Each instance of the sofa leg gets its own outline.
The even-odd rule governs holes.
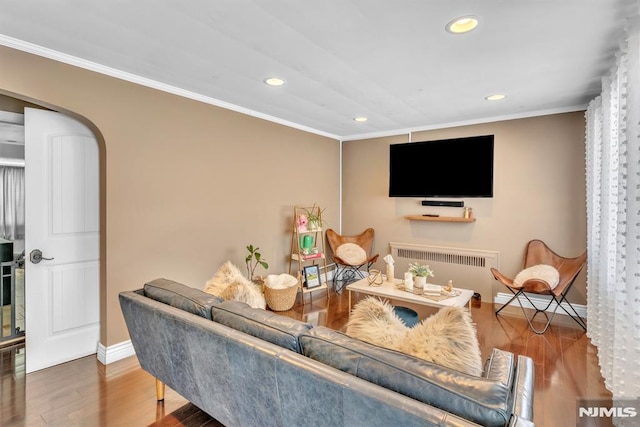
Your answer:
[[[156,390],[157,400],[160,401],[164,400],[165,390],[165,384],[158,379],[156,377]]]

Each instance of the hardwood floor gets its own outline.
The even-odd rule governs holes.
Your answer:
[[[155,401],[155,380],[140,368],[136,358],[132,357],[104,366],[96,360],[95,356],[83,358],[26,375],[24,369],[24,344],[0,349],[0,426],[219,426],[222,425],[167,387],[164,403]],[[476,322],[483,358],[495,347],[530,356],[535,362],[536,375],[534,401],[534,421],[537,426],[576,426],[576,399],[580,397],[611,399],[611,394],[606,390],[597,362],[596,350],[590,343],[583,330],[571,321],[557,319],[543,336],[532,334],[520,312],[507,308],[498,316],[494,316],[493,304],[483,303],[472,306],[472,316]],[[315,297],[312,304],[307,296],[307,305],[299,304],[283,314],[315,324],[320,324],[339,330],[344,329],[348,318],[348,295],[332,294],[328,304],[326,298]]]

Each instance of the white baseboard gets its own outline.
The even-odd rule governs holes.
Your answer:
[[[510,300],[513,295],[499,292],[494,299],[494,304],[499,304],[504,305]],[[540,297],[535,297],[530,294],[527,294],[533,303],[540,308],[545,307],[548,303],[548,299]],[[587,308],[585,305],[571,304],[579,316],[586,319],[587,315]],[[557,312],[557,314],[567,315],[561,308],[564,308],[572,313],[571,309],[565,301]],[[521,298],[522,305],[527,308],[535,309],[525,298]],[[552,313],[557,304],[555,302],[545,311]],[[514,300],[510,305],[515,306],[519,306],[518,302]]]
[[[102,364],[106,365],[136,354],[132,344],[130,340],[127,341],[123,342],[107,347],[100,343],[98,345],[97,358]]]

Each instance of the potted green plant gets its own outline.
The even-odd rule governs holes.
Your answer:
[[[408,271],[413,274],[415,281],[415,288],[423,288],[426,283],[426,278],[434,276],[433,272],[427,264],[421,264],[417,262],[414,263],[410,263]]]
[[[265,269],[265,270],[269,268],[268,263],[263,259],[261,253],[257,251],[259,251],[259,247],[255,247],[251,244],[246,247],[248,254],[245,259],[248,276],[250,280],[261,282],[263,281],[261,277],[256,280],[254,278],[254,274],[257,267],[259,265]]]
[[[308,231],[314,231],[322,229],[323,222],[321,216],[324,211],[319,209],[320,208],[316,206],[315,202],[311,208],[301,208],[305,211],[308,222]]]

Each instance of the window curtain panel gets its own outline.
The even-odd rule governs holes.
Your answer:
[[[24,168],[18,167],[10,167],[0,166],[0,237],[9,240],[13,240],[24,239],[25,233],[24,191]]]
[[[628,20],[624,38],[616,58],[616,63],[602,82],[602,94],[589,104],[586,115],[587,247],[588,251],[587,282],[588,337],[597,348],[600,367],[606,386],[613,394],[614,400],[640,398],[640,30],[640,20],[637,16]]]

